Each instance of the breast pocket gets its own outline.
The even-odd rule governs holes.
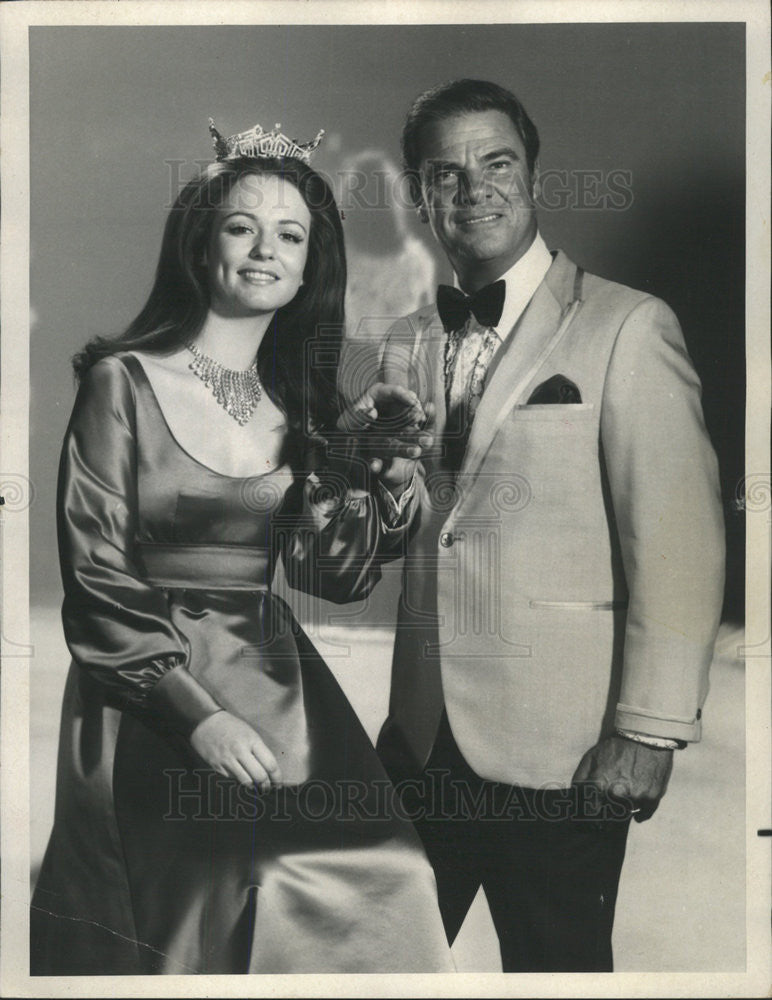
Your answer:
[[[499,466],[514,465],[527,480],[534,500],[554,505],[553,516],[559,520],[575,517],[580,498],[594,494],[598,487],[599,451],[598,411],[594,403],[575,404],[547,404],[515,406],[510,413],[497,446]]]
[[[513,407],[509,418],[516,422],[527,421],[546,422],[544,423],[561,422],[569,424],[573,422],[592,420],[595,414],[595,403],[578,403],[556,404],[520,404]]]

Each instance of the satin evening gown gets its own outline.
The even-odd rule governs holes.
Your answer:
[[[73,660],[66,686],[61,724],[54,826],[31,904],[31,970],[33,974],[440,972],[453,969],[437,904],[434,877],[412,826],[394,804],[393,789],[343,691],[270,583],[279,555],[291,585],[338,602],[365,597],[378,578],[378,561],[390,556],[372,497],[354,494],[336,507],[313,502],[310,479],[288,465],[251,479],[231,478],[208,469],[183,450],[171,433],[139,359],[126,353],[99,361],[83,379],[64,444],[59,487],[59,534],[64,590],[63,623]],[[196,689],[223,707],[254,725],[280,762],[285,785],[264,794],[213,773],[186,739],[196,721]],[[171,701],[156,684],[169,670],[183,680]]]

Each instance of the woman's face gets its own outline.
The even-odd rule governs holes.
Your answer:
[[[248,174],[237,181],[218,210],[209,241],[206,258],[212,309],[220,315],[238,317],[271,313],[292,300],[300,287],[306,262],[311,222],[310,212],[298,190],[292,183],[274,175]]]

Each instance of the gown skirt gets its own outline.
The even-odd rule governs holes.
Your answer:
[[[31,974],[36,975],[445,972],[454,970],[437,904],[433,871],[364,730],[335,679],[281,598],[269,589],[279,556],[291,585],[338,602],[363,598],[378,579],[379,518],[371,497],[355,495],[336,505],[313,504],[309,478],[286,466],[250,480],[224,476],[199,464],[173,437],[138,358],[124,353],[99,362],[83,381],[65,442],[60,473],[59,526],[65,597],[62,620],[73,660],[67,680],[61,722],[54,826],[31,903]],[[265,793],[212,772],[190,747],[187,706],[164,707],[152,690],[168,670],[187,671],[219,705],[253,725],[280,762],[283,784]]]

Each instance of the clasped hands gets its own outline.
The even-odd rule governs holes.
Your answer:
[[[423,404],[412,390],[399,385],[379,382],[371,385],[366,392],[343,412],[337,422],[337,430],[348,437],[357,437],[357,455],[393,494],[398,495],[410,482],[417,462],[434,441],[432,426],[435,414],[433,403]]]

